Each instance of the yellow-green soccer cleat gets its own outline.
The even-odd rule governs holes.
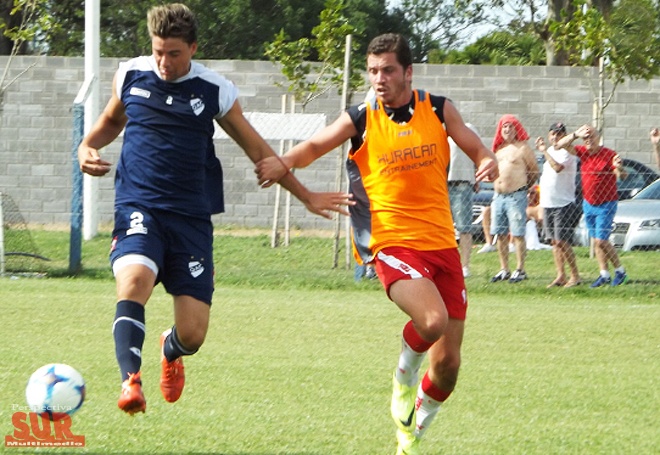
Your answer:
[[[419,447],[420,443],[420,439],[414,436],[411,432],[399,429],[397,432],[397,438],[398,446],[397,450],[396,455],[420,455],[421,453]]]
[[[416,386],[409,386],[399,383],[396,377],[396,371],[393,377],[393,389],[391,405],[391,414],[398,428],[405,431],[410,431],[415,428],[415,403],[417,388]]]

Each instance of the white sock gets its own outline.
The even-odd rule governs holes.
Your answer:
[[[441,402],[432,398],[423,392],[420,385],[417,396],[416,403],[416,427],[413,434],[418,438],[421,438],[428,428],[440,409]]]
[[[421,353],[414,351],[402,338],[402,347],[396,372],[396,378],[399,383],[412,387],[416,385],[418,381],[418,373],[426,353]]]
[[[621,266],[617,268],[616,267],[615,272],[621,273],[625,273],[625,268],[622,266]]]
[[[601,269],[600,274],[603,278],[610,278],[610,274],[608,270],[602,270]]]

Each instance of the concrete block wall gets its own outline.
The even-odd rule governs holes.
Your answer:
[[[10,81],[0,105],[0,191],[13,197],[27,223],[67,227],[70,221],[71,192],[74,152],[72,146],[72,103],[84,79],[84,58],[24,56],[12,59],[4,85]],[[490,146],[497,121],[505,113],[517,114],[533,139],[540,135],[545,136],[550,123],[562,119],[571,129],[592,121],[593,87],[597,87],[596,72],[566,67],[511,67],[456,65],[414,65],[414,86],[452,99],[465,119],[477,126],[486,145]],[[660,78],[649,81],[629,81],[619,86],[605,114],[605,144],[623,155],[654,166],[648,134],[651,127],[660,125]],[[214,217],[215,224],[245,227],[268,227],[272,225],[275,189],[258,189],[250,160],[231,140],[216,140],[216,150],[225,172],[226,213]],[[285,89],[278,85],[287,83],[276,65],[262,61],[204,61],[208,66],[232,80],[240,89],[242,109],[247,112],[280,112]],[[334,191],[339,154],[335,150],[307,168],[295,173],[306,186],[315,191]],[[309,213],[293,197],[291,226],[307,229],[333,229],[335,223]],[[101,227],[111,225],[113,210],[113,175],[99,179],[98,201]],[[340,98],[334,90],[311,102],[306,108],[306,113],[324,113],[330,122],[340,114]],[[100,69],[100,109],[108,101],[113,75],[121,59],[102,59]],[[103,151],[103,157],[116,164],[121,146],[120,138]],[[6,67],[9,58],[0,55],[0,70]],[[280,142],[270,142],[275,150],[279,150]],[[363,97],[361,93],[356,95],[355,103]]]

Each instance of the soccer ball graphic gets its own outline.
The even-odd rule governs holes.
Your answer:
[[[69,365],[52,363],[42,366],[31,375],[26,388],[26,398],[30,412],[36,413],[51,420],[59,420],[76,412],[82,405],[85,398],[85,383],[81,374]]]

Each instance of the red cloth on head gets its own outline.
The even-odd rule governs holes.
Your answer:
[[[509,123],[513,124],[516,132],[516,139],[519,141],[524,141],[530,139],[528,134],[518,119],[514,115],[510,114],[506,114],[501,117],[498,123],[493,141],[492,147],[492,151],[495,152],[501,146],[504,141],[501,134],[502,124]]]

